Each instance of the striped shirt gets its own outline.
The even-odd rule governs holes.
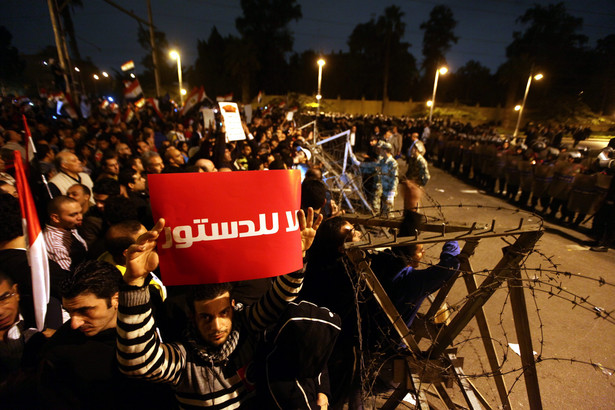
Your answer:
[[[120,291],[117,328],[117,357],[120,371],[129,376],[142,378],[155,382],[171,383],[176,395],[179,406],[184,409],[208,408],[223,409],[233,409],[238,408],[254,395],[244,380],[243,370],[252,360],[255,335],[277,321],[288,302],[293,301],[301,289],[305,267],[302,270],[276,278],[272,286],[259,302],[242,310],[237,310],[233,317],[233,329],[240,329],[239,342],[224,365],[205,362],[194,353],[190,347],[182,343],[162,343],[158,337],[146,287]]]
[[[88,249],[85,241],[78,233],[76,229],[67,230],[49,225],[46,226],[43,232],[49,259],[54,261],[59,264],[62,269],[66,270],[70,270],[72,260],[70,251],[73,240],[78,240],[84,246],[86,251]]]

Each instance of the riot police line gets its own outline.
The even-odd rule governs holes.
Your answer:
[[[516,206],[539,214],[553,222],[557,222],[577,228],[591,219],[603,208],[613,203],[613,175],[615,171],[615,137],[601,152],[591,152],[589,148],[562,144],[558,147],[550,146],[546,139],[540,138],[532,140],[529,147],[521,137],[512,141],[489,130],[481,132],[458,132],[452,128],[430,133],[431,137],[425,141],[426,149],[433,164],[493,195],[500,196]],[[596,233],[596,218],[593,218],[592,232]],[[612,214],[605,217],[613,220]]]

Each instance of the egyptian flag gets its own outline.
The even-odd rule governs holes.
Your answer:
[[[40,224],[38,218],[32,194],[25,175],[24,166],[19,152],[15,151],[15,156],[14,160],[16,176],[15,175],[17,189],[21,208],[23,229],[26,237],[27,256],[31,271],[32,288],[36,325],[39,332],[44,329],[45,318],[50,297],[49,270],[48,256]]]
[[[184,115],[201,102],[206,98],[203,86],[199,88],[195,87],[191,92],[185,102],[179,114],[182,116]]]
[[[129,105],[126,109],[126,110],[123,117],[123,122],[128,123],[133,119],[134,115],[134,111],[132,107],[132,106]]]
[[[163,114],[161,112],[159,106],[159,102],[157,98],[148,98],[147,101],[152,107],[156,113],[160,118],[164,120]]]
[[[126,100],[137,100],[143,96],[143,91],[137,78],[133,81],[124,81],[124,96]]]
[[[36,153],[36,150],[27,121],[26,116],[22,113],[23,124],[24,122],[24,128],[26,136],[26,142],[25,146],[26,152],[26,157],[28,161],[25,165],[26,169],[26,174],[29,169],[29,162],[33,160]]]

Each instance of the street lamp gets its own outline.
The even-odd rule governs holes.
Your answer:
[[[324,59],[320,58],[317,62],[318,66],[319,66],[318,77],[318,91],[316,96],[317,102],[317,115],[319,115],[320,107],[320,102],[322,98],[321,92],[322,74],[322,69],[325,64],[326,63]]]
[[[518,117],[514,133],[513,134],[513,138],[516,138],[517,136],[521,120],[526,101],[529,91],[532,80],[533,79],[537,81],[541,80],[543,78],[543,74],[538,74],[534,75],[530,74],[526,87],[524,96],[521,106],[517,105],[515,108],[516,111],[518,111]]]
[[[103,71],[102,73],[103,77],[108,78],[109,76],[109,74],[107,72]]]
[[[430,108],[429,120],[429,124],[431,124],[433,112],[433,110],[435,103],[435,99],[439,75],[444,75],[448,72],[448,68],[444,66],[436,70],[433,91],[431,102],[431,104],[428,103],[428,104]]]
[[[100,78],[97,74],[93,74],[94,82],[95,95],[98,96],[98,81]]]
[[[183,107],[183,102],[184,98],[182,92],[183,87],[182,80],[181,59],[180,55],[176,50],[172,50],[169,54],[172,59],[177,60],[178,76],[179,85],[180,103]]]
[[[83,94],[85,95],[85,86],[82,78],[81,71],[76,65],[74,68],[75,72],[77,72],[79,77],[79,82],[81,83],[82,93]]]

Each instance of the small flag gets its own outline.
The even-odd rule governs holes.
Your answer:
[[[124,114],[123,118],[123,122],[128,123],[131,121],[134,116],[134,111],[131,106],[128,106]]]
[[[146,102],[145,98],[142,97],[134,103],[135,106],[138,112],[143,106],[144,106]]]
[[[148,98],[147,101],[152,107],[156,113],[160,118],[164,120],[163,114],[161,112],[159,107],[159,103],[157,98]]]
[[[140,99],[143,95],[143,91],[137,78],[133,81],[124,81],[124,97],[128,100]]]
[[[16,185],[19,196],[22,215],[22,223],[24,227],[24,232],[26,236],[27,252],[27,256],[31,271],[32,283],[32,288],[36,326],[39,331],[43,330],[50,295],[49,272],[49,266],[47,252],[36,209],[32,195],[25,175],[24,168],[20,154],[16,151],[14,160],[16,176]]]
[[[125,72],[126,71],[128,71],[134,69],[135,65],[133,60],[130,60],[121,65],[121,70]]]
[[[206,96],[203,87],[198,88],[196,86],[191,92],[185,102],[179,114],[182,116],[184,115],[197,105],[204,100]]]

